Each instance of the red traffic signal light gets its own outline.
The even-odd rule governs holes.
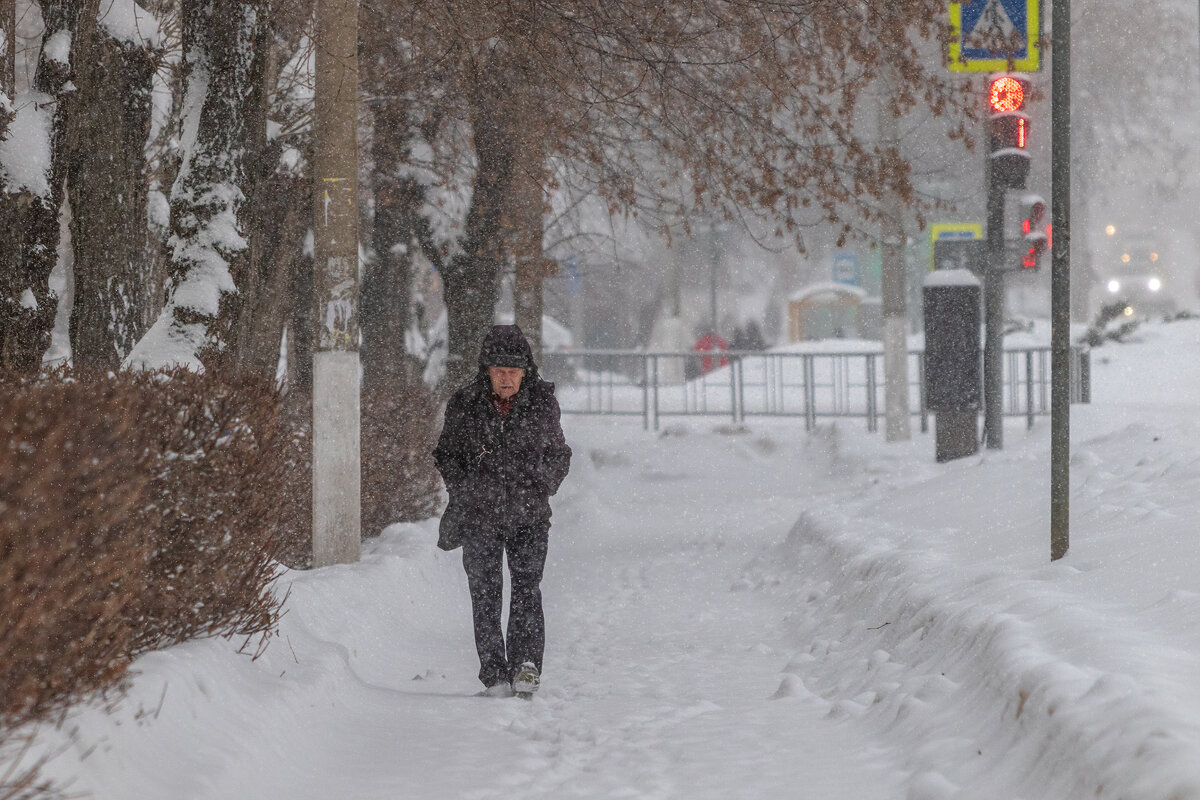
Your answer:
[[[992,113],[1001,113],[1019,111],[1024,106],[1026,91],[1022,80],[1010,75],[1001,75],[992,79],[989,88],[988,98],[989,108]]]

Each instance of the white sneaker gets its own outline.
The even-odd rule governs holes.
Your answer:
[[[477,696],[484,697],[492,697],[501,698],[512,697],[514,693],[512,686],[507,683],[498,683],[486,688],[479,692]]]
[[[540,683],[540,675],[535,665],[531,662],[526,662],[521,665],[512,681],[512,691],[519,695],[530,695],[538,690]]]

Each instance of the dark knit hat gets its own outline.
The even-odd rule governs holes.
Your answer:
[[[482,344],[479,357],[479,366],[514,367],[529,370],[534,367],[531,348],[519,327],[514,325],[494,325],[486,336]]]

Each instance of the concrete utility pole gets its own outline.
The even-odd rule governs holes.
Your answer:
[[[885,429],[887,442],[906,441],[911,438],[909,406],[907,328],[907,271],[903,256],[905,237],[902,218],[903,206],[895,191],[888,190],[883,199],[881,284],[884,348],[885,402]],[[893,158],[900,159],[899,123],[888,102],[894,95],[893,67],[889,63],[883,70],[883,95],[878,107],[880,139]]]
[[[1069,549],[1070,405],[1070,55],[1070,0],[1054,0],[1052,15],[1052,232],[1051,314],[1052,318],[1051,413],[1051,561],[1061,559]]]
[[[314,127],[314,262],[315,334],[313,362],[313,567],[358,561],[360,550],[360,528],[359,274],[357,216],[357,0],[318,0],[316,9]]]

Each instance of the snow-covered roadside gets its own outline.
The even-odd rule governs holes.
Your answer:
[[[1200,662],[1200,582],[1194,511],[1200,504],[1200,375],[1200,322],[1145,328],[1140,343],[1102,348],[1093,355],[1094,405],[1073,409],[1073,538],[1067,559],[1048,563],[1048,424],[1027,433],[1018,419],[1006,431],[1006,449],[938,466],[928,434],[894,446],[856,423],[825,426],[809,436],[796,421],[756,421],[741,429],[692,420],[652,437],[633,420],[566,419],[576,463],[556,507],[546,591],[549,639],[544,690],[532,703],[477,698],[466,594],[457,555],[434,549],[435,522],[398,526],[367,546],[362,564],[284,576],[293,591],[279,637],[257,661],[233,654],[233,642],[198,642],[144,657],[129,698],[115,715],[84,709],[38,740],[43,751],[61,751],[47,771],[97,798],[564,797],[1083,798],[1200,798]]]
[[[949,465],[935,465],[903,447],[881,449],[876,441],[849,435],[838,449],[844,473],[857,475],[861,489],[815,500],[771,559],[762,559],[748,571],[748,580],[777,584],[806,609],[795,620],[794,634],[812,643],[785,670],[832,704],[830,709],[874,722],[885,738],[921,743],[905,753],[910,797],[1200,798],[1200,593],[1196,508],[1200,499],[1200,381],[1193,366],[1200,351],[1200,323],[1146,327],[1133,344],[1095,351],[1095,404],[1073,409],[1072,548],[1066,560],[1049,564],[1048,424],[1028,433],[1011,427],[1009,448]]]

